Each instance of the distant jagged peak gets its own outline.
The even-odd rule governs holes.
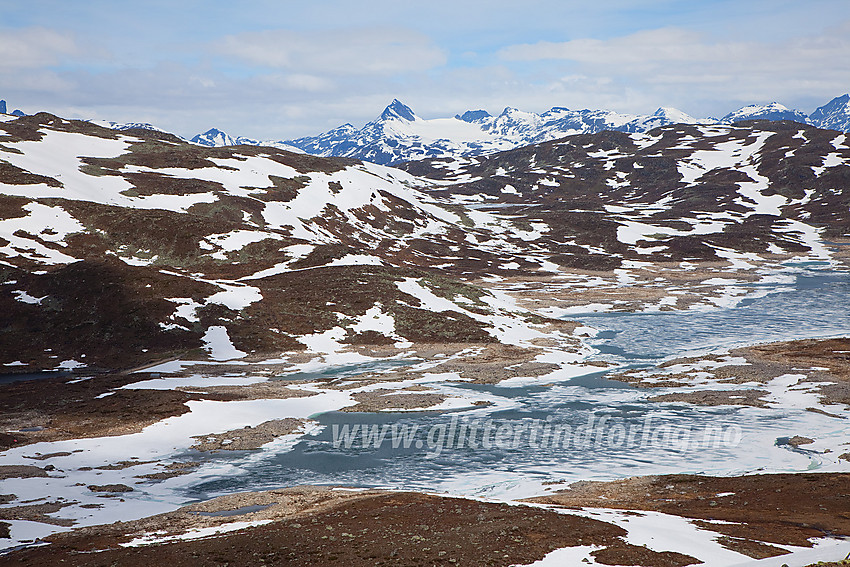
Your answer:
[[[145,122],[130,122],[124,123],[105,120],[93,119],[95,120],[87,120],[91,123],[102,127],[120,131],[133,130],[147,130],[164,133],[170,133],[149,123]]]
[[[829,128],[846,131],[850,126],[850,94],[845,94],[840,96],[836,97],[826,104],[816,109],[809,117],[813,124],[822,128]]]
[[[799,111],[791,109],[780,103],[775,101],[767,104],[753,104],[745,106],[724,116],[720,121],[724,123],[729,123],[751,119],[790,120],[805,123],[809,122],[807,115]]]
[[[19,109],[16,109],[10,112],[7,109],[7,104],[5,100],[0,100],[0,114],[9,114],[20,117],[23,116],[27,116],[24,112]]]
[[[236,141],[232,136],[221,130],[216,128],[210,128],[210,129],[201,134],[199,134],[190,139],[190,142],[200,145],[210,147],[235,145]]]
[[[791,109],[782,104],[776,101],[774,101],[767,104],[753,104],[747,105],[734,112],[749,112],[772,111],[787,111]]]
[[[696,122],[696,119],[684,112],[673,107],[659,107],[653,114],[652,116],[666,119],[676,123],[692,123]]]
[[[528,112],[512,107],[505,107],[505,108],[496,119],[496,123],[502,124],[509,123],[538,123],[542,120],[541,115],[532,112]]]
[[[353,124],[349,123],[345,123],[329,131],[329,133],[336,132],[348,132],[357,130]]]
[[[192,143],[207,147],[216,147],[246,145],[255,146],[264,146],[277,148],[296,153],[304,153],[304,151],[290,143],[282,141],[266,140],[258,140],[242,136],[234,137],[219,129],[215,128],[211,128],[203,133],[195,136],[189,140]]]
[[[500,116],[509,116],[521,113],[524,114],[529,114],[522,111],[517,108],[508,106],[509,107],[505,107],[503,111],[501,112]]]
[[[385,120],[400,119],[412,122],[417,120],[418,118],[412,109],[397,99],[394,99],[384,110],[380,117],[380,120]]]
[[[473,123],[493,117],[485,110],[479,109],[477,110],[468,110],[462,114],[455,115],[455,118],[468,123]]]

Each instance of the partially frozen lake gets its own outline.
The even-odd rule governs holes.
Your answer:
[[[302,484],[339,484],[444,491],[460,495],[511,498],[541,493],[549,483],[667,473],[741,474],[759,471],[845,470],[847,465],[836,460],[837,453],[823,450],[847,442],[845,421],[805,410],[806,394],[786,394],[783,383],[772,384],[779,401],[770,408],[714,406],[651,402],[646,399],[673,389],[639,389],[604,378],[604,371],[548,386],[505,387],[462,383],[448,387],[459,391],[471,389],[493,401],[491,406],[449,414],[423,412],[370,414],[330,412],[316,418],[325,428],[281,452],[267,451],[250,454],[214,455],[204,468],[205,480],[187,487],[185,497],[203,498],[224,493]],[[625,366],[646,366],[676,356],[725,350],[746,344],[839,335],[850,332],[850,274],[797,266],[789,279],[766,296],[746,300],[735,308],[661,313],[611,313],[570,316],[601,332],[590,342],[600,351],[599,358]],[[791,448],[781,440],[801,433],[819,440],[810,450]],[[484,444],[484,433],[489,423],[489,443]],[[404,431],[410,435],[405,449]]]

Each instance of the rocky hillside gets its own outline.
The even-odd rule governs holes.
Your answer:
[[[809,118],[813,124],[821,128],[838,130],[846,132],[850,131],[850,95],[846,94],[835,98],[825,105],[816,109]]]
[[[329,351],[353,344],[504,342],[546,322],[482,287],[487,282],[554,277],[566,270],[615,274],[618,286],[629,279],[614,270],[661,264],[682,270],[701,262],[734,268],[793,258],[828,261],[833,253],[825,241],[846,241],[850,228],[850,148],[845,135],[791,122],[754,122],[734,125],[669,125],[644,133],[606,132],[573,136],[478,158],[446,158],[408,163],[404,171],[349,159],[315,157],[262,146],[201,147],[152,129],[115,130],[42,114],[18,118],[6,116],[0,126],[0,332],[3,336],[0,363],[9,371],[87,366],[112,368],[145,363],[181,352],[225,360],[298,349]]]
[[[543,228],[544,237],[534,241],[535,247],[548,249],[557,264],[579,267],[617,268],[624,260],[659,262],[725,261],[739,263],[789,255],[826,260],[831,254],[822,241],[847,239],[850,234],[850,150],[846,135],[793,122],[754,121],[728,125],[670,125],[644,133],[604,132],[592,135],[579,135],[487,156],[412,162],[402,166],[407,172],[437,180],[443,185],[431,193],[480,210],[497,210]]]
[[[426,342],[494,342],[500,337],[495,320],[517,317],[488,293],[445,276],[489,273],[508,263],[528,234],[508,221],[488,214],[469,215],[421,192],[425,183],[403,172],[352,160],[317,158],[265,147],[203,148],[151,129],[116,130],[44,114],[0,121],[0,331],[3,335],[0,362],[9,371],[87,366],[114,368],[155,360],[172,353],[191,351],[218,359],[240,358],[254,353],[304,349],[332,350],[343,344]]]

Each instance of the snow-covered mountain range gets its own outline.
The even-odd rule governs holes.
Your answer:
[[[7,111],[7,104],[5,100],[0,100],[0,114],[10,114],[16,116],[22,116],[26,115],[19,109],[16,109],[10,112]]]
[[[495,117],[485,110],[471,110],[445,118],[423,119],[404,103],[395,98],[377,118],[358,128],[349,123],[317,135],[288,140],[260,140],[231,134],[214,127],[187,140],[205,147],[262,146],[323,157],[347,157],[385,165],[432,158],[480,156],[579,134],[589,134],[605,131],[637,133],[672,124],[731,124],[748,120],[793,121],[822,128],[850,132],[850,95],[844,94],[819,107],[809,115],[776,102],[744,106],[719,118],[695,118],[675,108],[663,107],[648,115],[626,114],[596,109],[572,110],[557,106],[540,114],[508,107]],[[150,124],[138,122],[123,123],[95,120],[94,124],[116,130],[142,129],[164,131]],[[6,101],[0,101],[0,114],[5,113]],[[23,112],[16,110],[12,114],[23,116]]]
[[[219,147],[241,145],[264,146],[287,150],[296,153],[304,153],[301,149],[288,143],[279,141],[260,141],[245,137],[233,137],[217,128],[213,128],[195,136],[190,141],[196,144],[209,147]]]
[[[654,113],[646,116],[625,114],[602,110],[573,110],[557,107],[541,114],[526,112],[509,107],[496,117],[483,110],[473,110],[450,118],[422,119],[408,106],[396,99],[384,109],[380,116],[359,129],[351,124],[346,124],[319,135],[278,142],[261,142],[244,138],[235,138],[215,128],[192,138],[192,142],[212,147],[241,144],[255,145],[290,146],[309,154],[325,157],[348,157],[384,164],[439,157],[484,155],[577,134],[614,130],[629,132],[641,132],[672,123],[693,123],[715,122],[699,120],[673,108],[660,108]]]
[[[719,122],[726,124],[730,124],[741,121],[748,120],[758,120],[758,119],[775,121],[788,120],[808,124],[814,124],[806,114],[800,111],[790,109],[777,102],[773,102],[766,105],[759,105],[755,104],[745,106],[724,116]]]
[[[359,129],[351,124],[345,124],[322,134],[285,141],[259,141],[242,137],[235,137],[215,128],[193,137],[191,141],[204,146],[263,145],[298,151],[324,157],[349,157],[381,164],[389,164],[428,158],[484,155],[573,135],[595,133],[607,130],[631,133],[644,132],[670,124],[728,124],[748,120],[790,120],[806,124],[843,131],[850,131],[850,97],[844,95],[834,99],[808,116],[800,111],[790,109],[776,102],[765,105],[747,105],[718,119],[712,118],[698,119],[674,108],[660,108],[651,115],[623,114],[605,110],[572,110],[558,106],[540,114],[508,107],[496,117],[483,110],[470,110],[450,118],[422,119],[408,106],[396,99],[386,107],[379,117]]]
[[[837,130],[846,132],[850,131],[850,95],[846,94],[835,98],[824,106],[820,107],[811,114],[809,118],[812,124],[822,128]]]

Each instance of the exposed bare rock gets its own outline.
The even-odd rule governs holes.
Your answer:
[[[45,477],[49,476],[47,470],[40,467],[28,465],[0,465],[0,479],[19,478]]]
[[[264,422],[254,427],[246,427],[222,433],[205,435],[194,437],[197,441],[191,448],[201,451],[239,450],[256,449],[278,437],[296,432],[306,424],[308,420],[288,418]]]
[[[371,412],[397,409],[397,410],[424,409],[438,405],[444,401],[447,396],[437,393],[413,393],[402,390],[379,389],[366,392],[351,394],[358,403],[356,405],[343,408],[343,412]]]
[[[352,567],[371,567],[377,564],[441,564],[506,566],[534,562],[554,549],[581,545],[601,548],[593,554],[600,562],[623,565],[680,566],[698,563],[697,559],[679,553],[654,551],[624,542],[624,529],[601,521],[537,508],[412,493],[340,490],[306,487],[266,492],[231,495],[142,520],[86,528],[49,537],[50,545],[17,551],[3,557],[6,565],[42,564],[87,565],[93,556],[106,565],[118,562],[123,566],[149,565],[167,558],[171,563],[204,564],[224,558],[233,567],[279,562],[294,566],[328,564],[344,559]],[[207,538],[186,541],[177,538],[195,528],[216,526],[235,521],[256,522],[252,527]],[[135,540],[136,547],[120,547]]]
[[[571,484],[568,489],[529,500],[536,502],[573,507],[596,507],[638,510],[651,510],[701,520],[699,526],[745,542],[728,541],[753,557],[763,556],[766,550],[760,545],[753,546],[749,541],[769,544],[811,546],[810,538],[850,534],[850,519],[845,512],[850,504],[850,473],[772,474],[733,477],[719,477],[688,475],[664,475],[632,478],[609,482],[585,481]]]

